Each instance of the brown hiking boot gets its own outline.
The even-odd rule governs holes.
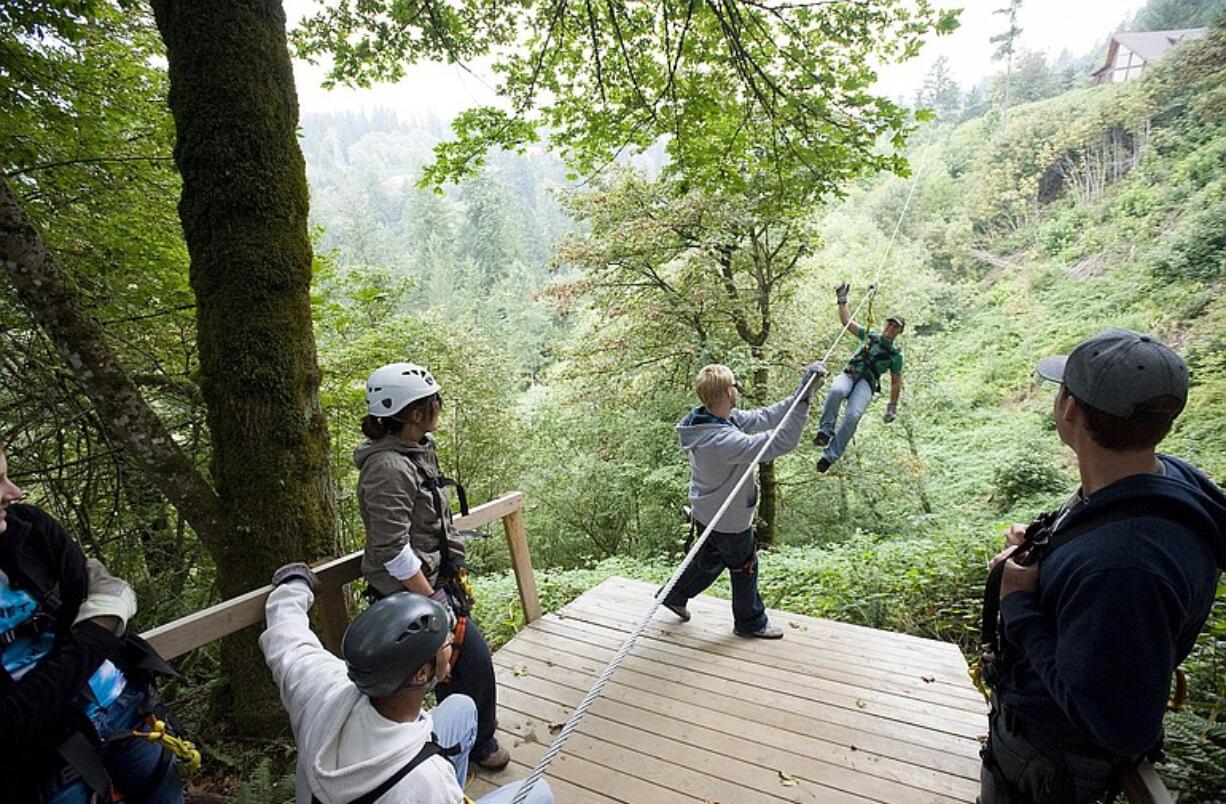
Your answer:
[[[509,764],[510,760],[510,755],[508,750],[500,744],[494,752],[483,758],[475,760],[475,764],[484,769],[494,771],[501,770]]]

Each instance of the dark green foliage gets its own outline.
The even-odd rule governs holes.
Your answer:
[[[1006,511],[1012,508],[1020,501],[1033,496],[1052,493],[1068,488],[1068,478],[1056,468],[1050,455],[1033,448],[1018,451],[1011,459],[995,468],[992,478],[992,499],[1000,511]]]

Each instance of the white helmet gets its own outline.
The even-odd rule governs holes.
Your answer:
[[[381,367],[373,372],[369,377],[366,384],[366,397],[368,413],[373,416],[392,416],[414,401],[439,393],[440,387],[427,369],[419,365],[410,363],[393,363]]]

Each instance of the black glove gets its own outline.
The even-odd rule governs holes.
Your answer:
[[[303,562],[295,562],[284,565],[275,571],[272,577],[272,585],[276,587],[288,582],[296,580],[306,583],[314,594],[320,586],[317,575]]]
[[[844,282],[835,287],[836,295],[837,304],[842,305],[847,303],[850,287],[848,283]]]
[[[888,424],[893,422],[897,416],[897,404],[892,402],[887,404],[886,410],[883,419],[884,423]]]

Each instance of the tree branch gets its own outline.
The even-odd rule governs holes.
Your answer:
[[[0,263],[33,317],[46,332],[90,399],[107,429],[191,525],[210,550],[219,550],[224,542],[221,509],[217,495],[178,446],[172,435],[141,395],[108,346],[100,325],[87,313],[6,180],[0,178]]]

